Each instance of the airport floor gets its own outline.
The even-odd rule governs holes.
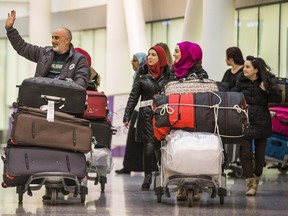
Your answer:
[[[80,198],[72,195],[60,196],[55,205],[41,201],[45,190],[44,188],[34,191],[32,196],[28,196],[27,193],[24,194],[22,206],[18,204],[18,196],[15,188],[0,188],[0,214],[3,216],[9,216],[16,215],[20,216],[53,215],[61,216],[80,215],[118,216],[163,215],[210,215],[217,216],[246,215],[269,216],[274,215],[281,216],[288,215],[288,174],[282,174],[276,169],[267,169],[271,164],[267,162],[258,190],[257,197],[246,197],[245,194],[246,187],[243,179],[238,179],[231,177],[227,177],[227,195],[224,200],[224,205],[220,204],[218,195],[212,199],[208,193],[202,192],[200,202],[193,202],[192,207],[189,207],[187,201],[176,202],[175,197],[176,193],[171,193],[171,197],[162,196],[162,202],[158,204],[152,185],[150,191],[142,191],[140,190],[143,179],[143,173],[135,173],[120,175],[115,174],[115,170],[121,168],[123,159],[122,157],[114,157],[113,160],[114,165],[111,173],[107,175],[107,182],[105,185],[105,192],[101,193],[100,185],[94,185],[94,181],[88,181],[88,194],[84,203],[81,203]],[[3,156],[3,148],[0,152]]]

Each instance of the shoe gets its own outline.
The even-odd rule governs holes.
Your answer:
[[[177,193],[176,199],[178,200],[176,201],[187,201],[188,199],[187,189],[183,188],[180,188]]]
[[[149,191],[150,190],[150,186],[152,182],[152,174],[149,174],[145,175],[145,177],[143,183],[141,187],[142,191]]]
[[[246,196],[254,196],[256,195],[258,184],[257,186],[256,178],[248,178],[245,180],[248,188],[246,194]]]
[[[123,168],[119,170],[114,171],[118,174],[130,174],[130,171],[124,168]]]

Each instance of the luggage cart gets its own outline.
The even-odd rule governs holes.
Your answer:
[[[224,204],[224,198],[226,195],[226,175],[223,171],[223,168],[221,167],[222,172],[218,173],[218,175],[190,175],[177,172],[171,170],[169,166],[165,166],[165,162],[166,158],[163,148],[167,144],[167,140],[161,141],[161,165],[159,165],[159,172],[156,172],[154,182],[155,194],[157,198],[157,202],[160,203],[162,202],[162,196],[171,197],[171,192],[175,192],[182,188],[186,188],[188,192],[188,206],[192,208],[193,202],[193,196],[196,190],[200,192],[205,192],[210,194],[211,198],[215,198],[218,194],[220,200],[220,204]],[[224,157],[223,150],[222,152]]]
[[[44,185],[49,193],[51,197],[50,202],[51,205],[56,205],[58,197],[58,193],[60,192],[64,195],[68,195],[69,193],[73,193],[75,197],[80,196],[81,203],[84,203],[86,199],[86,195],[88,194],[88,189],[77,176],[69,173],[59,172],[42,172],[31,175],[25,185],[21,185],[16,187],[16,192],[18,195],[18,203],[23,205],[23,196],[26,191],[29,196],[33,195],[32,191],[40,190]]]

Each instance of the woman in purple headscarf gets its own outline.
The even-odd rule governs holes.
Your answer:
[[[177,43],[173,55],[175,59],[173,66],[175,78],[173,79],[184,79],[182,78],[189,79],[208,78],[208,74],[207,73],[202,67],[202,50],[200,46],[198,44],[187,41]]]

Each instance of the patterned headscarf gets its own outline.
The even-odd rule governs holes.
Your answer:
[[[190,68],[192,68],[195,64],[197,61],[202,62],[202,50],[200,46],[198,44],[187,41],[182,42],[178,43],[177,44],[181,52],[181,57],[179,61],[177,62],[174,61],[174,63],[173,67],[177,78],[181,78],[185,77],[188,73]]]
[[[164,49],[160,46],[154,46],[150,48],[149,51],[152,49],[154,49],[156,52],[158,56],[158,62],[154,65],[149,65],[147,61],[146,62],[149,69],[149,70],[153,76],[157,79],[163,72],[164,67],[168,65],[167,59],[166,57],[166,53]]]

